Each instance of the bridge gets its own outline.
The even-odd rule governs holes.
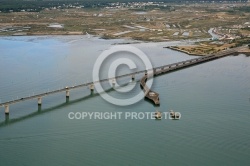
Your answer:
[[[159,98],[159,94],[149,89],[146,84],[147,78],[148,80],[147,70],[142,70],[144,71],[140,71],[132,73],[122,75],[114,77],[115,78],[109,78],[94,82],[91,82],[74,86],[67,87],[56,90],[51,91],[44,93],[38,94],[31,96],[13,100],[7,102],[1,103],[0,102],[0,107],[5,107],[5,114],[9,114],[9,107],[12,103],[13,104],[33,99],[37,99],[38,101],[38,105],[41,106],[43,97],[54,94],[64,92],[66,92],[66,98],[69,98],[70,94],[70,90],[76,89],[84,87],[89,87],[92,92],[94,89],[94,84],[97,83],[108,81],[124,77],[128,77],[130,76],[134,81],[135,75],[145,73],[145,76],[140,80],[140,84],[145,94],[145,97],[154,102],[155,106],[160,104]],[[151,69],[153,72],[153,76],[157,76],[163,74],[171,72],[188,67],[199,64],[209,61],[224,57],[238,52],[237,49],[228,49],[230,50],[223,51],[213,55],[204,56],[197,58],[179,62],[177,63],[162,66]]]
[[[183,61],[176,63],[168,65],[166,65],[154,68],[153,70],[154,74],[154,76],[159,76],[157,75],[165,74],[171,72],[188,67],[189,67],[213,60],[224,57],[228,55],[233,54],[238,52],[237,50],[241,48],[241,47],[237,49],[232,49],[224,51],[217,53],[218,54],[204,56],[197,58],[189,60]],[[151,90],[147,87],[146,83],[148,76],[146,72],[145,75],[142,79],[141,78],[140,84],[143,89],[145,94],[145,98],[146,98],[152,101],[155,105],[159,105],[160,103],[159,94]]]

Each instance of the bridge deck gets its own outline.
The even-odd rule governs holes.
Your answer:
[[[154,71],[154,76],[155,76],[169,72],[175,71],[183,68],[198,64],[209,61],[226,56],[237,52],[237,50],[235,49],[231,49],[229,50],[220,52],[215,55],[210,55],[197,58],[184,61],[172,64],[162,66],[151,69]],[[88,86],[92,84],[94,84],[98,82],[103,82],[108,81],[114,79],[130,76],[138,74],[144,73],[147,71],[145,70],[141,71],[140,71],[132,73],[114,77],[115,78],[109,78],[105,79],[95,82],[91,82],[70,87],[60,89],[48,92],[35,95],[14,100],[2,103],[0,103],[0,107],[28,100],[35,99],[41,97],[50,95],[62,92],[67,92],[65,91],[70,90]],[[144,91],[149,93],[147,93],[146,92],[146,97],[154,101],[155,104],[159,104],[159,94],[150,90],[151,89],[147,89],[146,85],[146,80],[145,75],[141,80],[141,85],[145,88]],[[149,95],[153,93],[150,93],[151,92],[155,93],[155,97],[154,95]]]

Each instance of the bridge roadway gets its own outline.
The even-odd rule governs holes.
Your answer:
[[[34,95],[17,99],[10,101],[2,103],[0,103],[0,107],[5,107],[5,113],[9,113],[9,105],[28,100],[34,99],[38,99],[38,104],[42,104],[40,103],[39,102],[39,98],[41,103],[41,98],[50,95],[62,92],[66,92],[66,96],[69,97],[69,92],[70,90],[88,86],[94,85],[95,83],[108,81],[111,80],[124,77],[132,76],[133,79],[136,74],[146,73],[148,71],[144,70],[140,71],[123,75],[117,76],[113,78],[109,78],[94,82],[91,82],[74,86],[62,88],[62,89],[55,90],[44,93]],[[220,52],[215,55],[210,55],[184,61],[183,61],[176,63],[162,66],[151,69],[152,71],[153,69],[154,76],[170,72],[184,68],[198,64],[209,61],[229,55],[237,52],[237,50],[235,49],[231,49],[229,50]],[[147,75],[146,77],[144,76],[141,80],[141,85],[143,88],[145,93],[145,97],[149,98],[149,99],[154,101],[155,104],[159,104],[159,94],[150,90],[146,85]],[[152,94],[155,93],[155,96]],[[152,92],[154,93],[149,93]]]

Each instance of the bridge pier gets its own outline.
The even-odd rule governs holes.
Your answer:
[[[70,94],[70,91],[68,90],[66,90],[66,98],[69,98]]]
[[[8,115],[9,113],[9,105],[5,105],[5,114]]]
[[[133,82],[135,79],[135,75],[132,75],[131,78]]]
[[[112,82],[112,86],[115,87],[115,79],[113,79]]]
[[[89,88],[90,88],[91,92],[95,91],[94,90],[94,84],[91,84]]]
[[[38,97],[38,105],[42,105],[42,97]]]
[[[70,90],[66,90],[66,103],[70,102],[69,101],[70,94]]]

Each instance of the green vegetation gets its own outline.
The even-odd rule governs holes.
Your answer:
[[[250,13],[250,7],[248,6],[242,6],[244,7],[239,7],[234,9],[242,12]]]
[[[235,43],[235,47],[244,46],[242,45],[249,44],[250,43],[250,39],[248,38],[242,38],[244,39],[239,39],[235,41],[236,45]]]
[[[4,1],[0,1],[0,11],[4,12],[8,12],[12,11],[15,12],[19,12],[23,10],[33,12],[38,12],[46,8],[49,8],[56,7],[60,6],[60,9],[69,9],[74,7],[71,7],[75,5],[80,6],[84,6],[84,8],[93,8],[102,7],[106,6],[106,2],[100,1],[102,2],[86,0],[85,1],[73,0],[54,0],[50,1],[42,0],[33,1],[11,0],[2,0]]]
[[[109,3],[116,2],[128,3],[129,2],[148,2],[148,0],[1,0],[0,3],[0,11],[3,12],[11,12],[9,11],[19,12],[23,10],[35,12],[38,12],[44,9],[44,8],[48,8],[57,6],[61,6],[62,9],[69,8],[74,5],[81,5],[85,7],[86,8],[98,8],[107,6]],[[151,2],[162,2],[179,4],[186,3],[189,1],[187,0],[183,1],[167,0],[151,0]],[[157,8],[167,10],[174,11],[175,9],[168,6],[162,7],[164,6],[147,6],[143,9],[150,10],[157,7]],[[235,8],[232,10],[227,11],[230,12],[234,12],[234,10],[242,11],[246,12],[250,12],[250,8],[248,7],[243,7],[239,8]],[[200,0],[190,0],[192,3],[202,1]],[[212,12],[215,11],[217,12],[219,10],[211,9],[207,9]],[[241,1],[239,0],[227,0],[230,1]],[[244,2],[246,1],[242,1],[240,2]]]

